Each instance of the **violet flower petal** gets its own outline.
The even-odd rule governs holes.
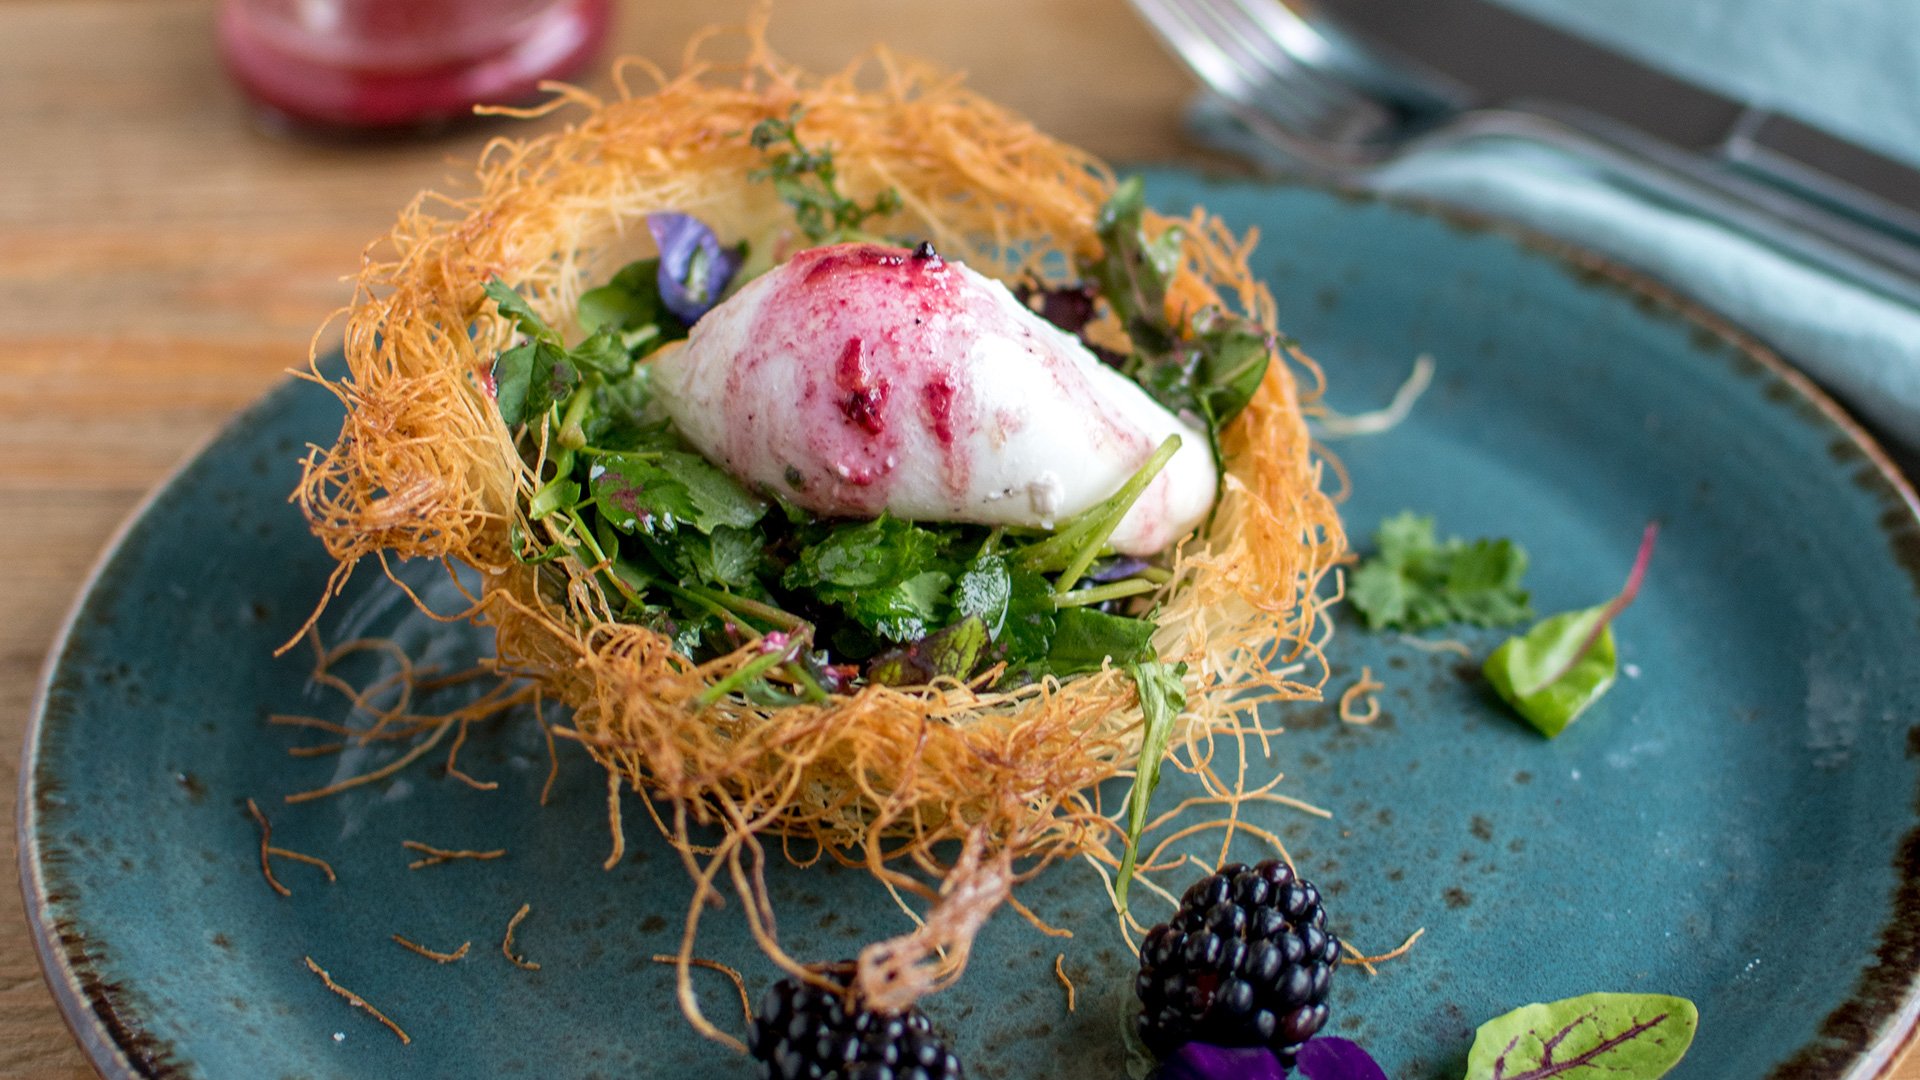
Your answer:
[[[691,325],[715,305],[739,268],[740,256],[738,251],[723,246],[710,227],[691,215],[670,212],[647,215],[647,223],[660,254],[657,283],[663,306],[684,323]]]
[[[1083,576],[1086,581],[1094,583],[1107,583],[1131,577],[1148,567],[1148,561],[1142,558],[1122,556],[1094,564]]]
[[[1153,1080],[1285,1080],[1286,1072],[1275,1055],[1265,1047],[1231,1048],[1193,1042],[1183,1046],[1163,1063]]]
[[[1319,1037],[1308,1040],[1297,1052],[1296,1069],[1305,1080],[1387,1080],[1385,1073],[1366,1051],[1352,1041],[1337,1037]]]

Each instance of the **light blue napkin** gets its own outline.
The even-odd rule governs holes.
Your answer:
[[[1870,421],[1911,463],[1920,452],[1920,310],[1843,282],[1728,229],[1647,197],[1597,164],[1540,144],[1504,138],[1430,151],[1396,162],[1371,178],[1377,189],[1468,206],[1570,240],[1651,274],[1756,334]],[[1720,90],[1828,127],[1894,156],[1913,160],[1920,144],[1920,3],[1906,0],[1585,0],[1505,0],[1521,8]],[[1214,146],[1270,160],[1268,153],[1215,102],[1202,100],[1189,115],[1197,135]]]

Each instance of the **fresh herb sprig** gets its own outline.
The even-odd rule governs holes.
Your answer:
[[[870,218],[882,217],[900,210],[901,201],[896,189],[884,189],[865,204],[840,192],[832,146],[809,147],[797,133],[803,110],[796,104],[785,118],[771,117],[756,123],[749,136],[750,145],[765,155],[766,165],[749,173],[750,179],[771,181],[777,193],[792,209],[796,225],[809,240],[819,243],[868,238],[861,230]]]
[[[1196,420],[1206,430],[1217,467],[1222,467],[1219,433],[1248,405],[1263,380],[1278,337],[1251,320],[1213,305],[1193,313],[1184,325],[1176,324],[1167,311],[1168,290],[1181,262],[1182,231],[1176,226],[1153,236],[1146,231],[1144,189],[1139,177],[1120,182],[1100,213],[1095,228],[1103,246],[1099,256],[1081,263],[1081,274],[1096,287],[1128,334],[1133,351],[1117,360],[1119,368],[1169,410]]]

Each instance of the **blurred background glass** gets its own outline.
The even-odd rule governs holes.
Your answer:
[[[224,0],[219,17],[220,50],[228,70],[267,118],[305,127],[345,130],[389,130],[438,126],[469,115],[474,104],[524,101],[535,95],[540,80],[572,75],[596,54],[607,36],[612,0]]]

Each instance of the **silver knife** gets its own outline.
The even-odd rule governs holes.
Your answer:
[[[1382,123],[1353,129],[1348,140],[1296,139],[1262,102],[1229,100],[1239,115],[1271,140],[1308,150],[1328,172],[1349,173],[1434,143],[1515,134],[1569,145],[1609,162],[1623,178],[1881,293],[1920,307],[1920,170],[1798,120],[1732,99],[1485,0],[1301,0],[1223,0],[1254,15],[1283,61],[1359,88],[1381,105]],[[1166,34],[1151,9],[1178,5],[1134,2]]]

